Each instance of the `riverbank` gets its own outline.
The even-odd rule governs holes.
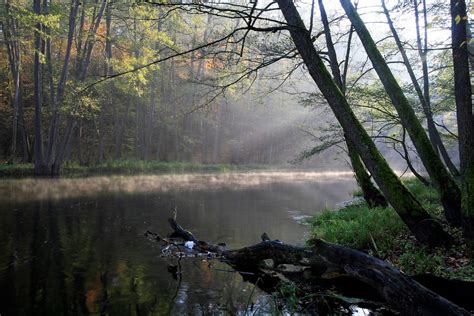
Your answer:
[[[365,202],[354,205],[350,205],[336,211],[332,210],[327,210],[315,216],[311,221],[311,236],[308,243],[317,238],[333,243],[360,250],[385,260],[391,263],[409,275],[428,273],[447,278],[455,278],[465,280],[474,281],[474,263],[469,259],[468,249],[465,243],[460,230],[449,227],[443,216],[437,193],[433,188],[426,187],[416,179],[407,179],[405,183],[426,209],[443,224],[455,239],[454,245],[447,250],[438,248],[430,249],[421,245],[413,238],[404,224],[392,208],[378,208],[370,209]]]
[[[171,173],[190,172],[219,172],[238,171],[261,170],[271,169],[269,166],[250,164],[239,165],[235,164],[206,164],[183,162],[168,162],[150,161],[128,160],[121,160],[117,161],[108,161],[101,163],[86,166],[75,163],[68,163],[63,166],[60,175],[67,177],[79,177],[95,175],[116,175],[139,174]],[[17,178],[30,177],[34,176],[34,165],[25,163],[17,164],[12,164],[2,163],[0,166],[0,178]]]

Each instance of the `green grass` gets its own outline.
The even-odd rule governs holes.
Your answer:
[[[223,164],[205,164],[181,162],[165,162],[151,161],[129,160],[120,160],[118,161],[110,161],[88,166],[82,166],[77,163],[65,163],[61,171],[61,175],[70,177],[106,174],[106,175],[125,174],[173,173],[186,172],[218,172],[241,171],[257,170],[268,169],[269,167],[261,165],[255,165],[251,164],[245,165]],[[0,177],[7,177],[11,178],[18,177],[29,177],[34,176],[34,169],[33,164],[0,164]]]
[[[359,205],[349,206],[339,211],[324,210],[321,214],[316,216],[311,223],[312,231],[313,236],[335,243],[358,249],[372,249],[382,251],[390,248],[393,244],[393,239],[388,239],[384,237],[388,235],[395,236],[406,233],[406,227],[394,211],[388,208],[377,208],[371,209],[365,204]]]
[[[33,165],[31,164],[13,164],[1,163],[0,166],[0,176],[5,177],[28,176],[33,175]]]
[[[439,202],[437,192],[432,188],[428,188],[416,179],[408,179],[404,183],[430,213],[441,221],[445,227],[455,238],[455,244],[448,249],[430,249],[417,243],[396,213],[391,207],[370,209],[365,203],[350,206],[338,211],[327,210],[315,216],[311,222],[311,237],[309,243],[318,238],[334,243],[357,249],[379,257],[390,262],[408,274],[431,273],[440,276],[470,280],[474,280],[474,266],[470,260],[468,248],[461,236],[461,231],[448,226],[442,215],[442,208]]]

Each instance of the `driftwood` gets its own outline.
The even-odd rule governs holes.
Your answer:
[[[330,286],[351,292],[352,287],[354,294],[362,292],[370,293],[370,299],[388,304],[393,309],[405,315],[471,315],[468,311],[436,293],[403,273],[385,261],[355,250],[318,240],[311,247],[297,247],[273,240],[265,233],[261,236],[263,242],[236,250],[227,250],[224,244],[215,245],[198,239],[190,232],[181,227],[172,217],[169,222],[173,230],[172,237],[195,242],[196,250],[216,257],[240,271],[250,272],[247,277],[253,273],[266,282],[265,286],[273,286],[280,280],[290,280],[299,282],[315,289]],[[430,285],[433,281],[428,278],[420,278],[420,282]],[[162,239],[155,234],[155,239]],[[438,288],[444,287],[438,283]]]

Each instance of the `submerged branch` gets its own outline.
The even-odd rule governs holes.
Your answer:
[[[418,315],[471,315],[467,311],[443,297],[423,286],[388,263],[382,260],[359,251],[318,240],[308,247],[300,247],[286,244],[277,240],[271,240],[266,233],[262,234],[262,242],[251,246],[233,250],[228,250],[224,244],[215,245],[198,239],[191,233],[178,224],[174,218],[170,218],[169,222],[173,232],[172,237],[178,237],[187,242],[192,242],[196,245],[194,249],[196,255],[203,254],[211,255],[228,264],[236,270],[253,274],[243,276],[246,279],[263,280],[259,286],[264,289],[272,289],[281,281],[290,280],[302,284],[311,291],[316,292],[335,286],[337,290],[343,292],[355,288],[355,294],[369,296],[371,300],[385,303],[403,314]]]

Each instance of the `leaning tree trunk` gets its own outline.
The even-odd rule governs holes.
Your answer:
[[[325,97],[347,136],[357,149],[361,157],[388,201],[406,224],[417,239],[421,242],[432,245],[439,245],[448,243],[451,238],[443,229],[439,222],[432,218],[401,182],[380,153],[370,137],[356,117],[341,91],[333,81],[322,60],[314,47],[313,42],[295,6],[291,0],[278,0],[279,6],[289,25],[289,30],[295,44],[308,69],[309,73]]]
[[[472,102],[467,45],[467,36],[466,32],[467,24],[466,3],[462,0],[451,0],[452,36],[453,65],[454,69],[454,86],[457,116],[459,140],[459,149],[461,165],[462,211],[463,209],[463,223],[465,234],[471,241],[474,241],[474,118],[472,108]]]
[[[224,244],[215,245],[199,239],[179,225],[174,218],[170,218],[169,222],[174,232],[170,237],[179,238],[193,242],[194,248],[199,253],[211,254],[235,268],[237,271],[244,272],[259,273],[258,277],[276,276],[281,279],[293,278],[297,275],[306,282],[329,282],[344,278],[348,282],[358,282],[377,294],[380,299],[404,315],[471,315],[467,311],[423,286],[388,263],[359,251],[317,240],[309,247],[299,247],[285,244],[280,241],[271,241],[267,234],[262,235],[263,242],[255,245],[234,250],[227,250]],[[151,232],[147,232],[146,235],[170,245],[177,246],[178,250],[182,249],[180,244]]]
[[[433,147],[438,149],[449,170],[454,176],[458,176],[459,172],[449,156],[436,127],[433,118],[429,96],[429,87],[428,72],[426,58],[426,46],[423,53],[421,46],[419,31],[417,31],[417,45],[419,46],[420,56],[422,60],[423,69],[424,89],[424,93],[419,84],[410,62],[397,31],[390,16],[390,12],[387,8],[384,0],[382,0],[382,5],[387,21],[396,44],[400,53],[417,95],[427,120],[427,124],[428,130]]]
[[[418,50],[422,64],[423,80],[423,94],[425,102],[422,104],[427,120],[428,133],[434,148],[438,149],[448,169],[453,176],[459,176],[459,173],[448,154],[437,129],[434,121],[431,106],[429,82],[429,76],[427,56],[428,52],[428,25],[427,18],[426,1],[423,0],[424,32],[423,46],[422,47],[419,24],[418,4],[414,2],[417,39]]]
[[[370,175],[365,168],[361,159],[357,152],[356,148],[346,136],[346,141],[348,153],[355,176],[356,180],[362,191],[364,199],[371,208],[376,207],[387,207],[387,201],[378,189],[374,185],[371,180],[371,176]]]
[[[341,4],[346,12],[360,39],[376,71],[400,118],[402,123],[406,128],[417,151],[440,196],[444,209],[447,220],[454,225],[458,225],[461,221],[461,196],[459,188],[453,178],[451,177],[433,148],[422,126],[409,102],[377,47],[364,23],[349,0],[340,0]]]
[[[387,203],[384,197],[378,189],[372,183],[370,174],[367,171],[361,160],[356,148],[351,142],[347,136],[345,136],[348,153],[357,182],[361,189],[365,200],[370,207],[377,207],[379,206],[386,207]],[[331,70],[335,82],[340,89],[344,92],[346,91],[345,82],[339,68],[339,64],[336,53],[330,30],[329,23],[324,5],[323,0],[318,0],[321,18],[323,24]],[[346,62],[345,66],[347,69],[348,65]],[[347,45],[351,45],[350,40]]]

